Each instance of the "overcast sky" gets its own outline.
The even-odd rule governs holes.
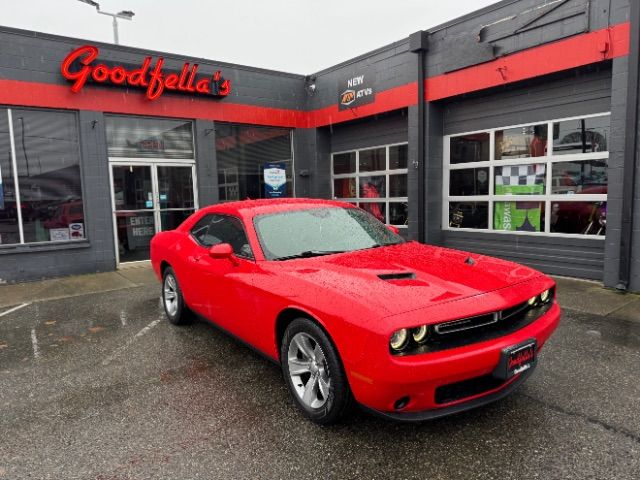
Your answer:
[[[119,20],[120,44],[303,74],[309,74],[405,37],[415,31],[435,26],[498,0],[214,0],[100,0],[101,9],[110,12],[130,10],[136,12],[133,21]],[[0,24],[8,26],[106,42],[113,42],[111,17],[96,14],[95,8],[76,0],[0,0]]]

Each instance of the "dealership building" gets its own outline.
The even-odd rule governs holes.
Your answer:
[[[334,198],[360,206],[387,224],[397,226],[408,239],[510,259],[549,273],[602,281],[605,286],[640,292],[640,174],[638,136],[638,62],[640,6],[628,0],[505,0],[316,73],[299,75],[16,29],[0,27],[0,284],[115,269],[127,263],[148,260],[151,235],[175,227],[198,207],[245,198],[309,197]]]

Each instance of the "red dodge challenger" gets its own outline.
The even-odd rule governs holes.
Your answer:
[[[151,259],[156,274],[162,282],[162,298],[169,322],[182,325],[194,314],[202,316],[278,363],[297,406],[309,419],[322,424],[334,422],[343,416],[354,402],[390,419],[413,421],[430,419],[474,408],[505,397],[527,379],[534,369],[540,349],[558,325],[561,311],[555,299],[555,281],[531,268],[495,258],[407,241],[366,211],[342,202],[304,199],[251,200],[221,204],[199,210],[175,230],[159,233],[151,241]]]

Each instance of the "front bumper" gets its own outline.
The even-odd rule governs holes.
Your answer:
[[[409,421],[419,421],[441,417],[473,408],[498,400],[512,392],[531,375],[533,367],[505,382],[489,383],[485,390],[471,389],[469,395],[461,394],[452,399],[439,397],[438,392],[453,386],[477,379],[491,378],[500,360],[501,353],[504,349],[531,339],[536,339],[538,353],[559,323],[561,312],[555,300],[553,306],[540,318],[523,328],[505,336],[457,348],[430,353],[400,357],[386,355],[383,360],[356,371],[348,371],[349,381],[356,400],[367,409],[388,418]],[[396,408],[399,400],[408,397],[408,402],[401,408]]]
[[[486,394],[461,403],[455,403],[447,407],[438,408],[430,410],[415,412],[385,412],[376,410],[363,406],[364,409],[377,416],[390,420],[406,422],[420,422],[439,418],[459,413],[486,405],[499,400],[509,395],[521,385],[535,371],[535,366],[515,377],[499,389]]]

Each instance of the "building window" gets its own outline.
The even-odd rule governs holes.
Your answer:
[[[76,115],[71,112],[0,108],[0,245],[81,240],[86,238],[80,169],[80,156]]]
[[[109,157],[132,158],[194,159],[194,144],[192,128],[192,122],[188,120],[180,120],[123,116],[107,116],[106,121],[106,132]]]
[[[445,229],[463,229],[530,234],[548,234],[588,236],[603,238],[606,232],[608,144],[610,135],[610,114],[596,114],[581,117],[553,120],[545,122],[500,128],[445,137],[443,225]]]
[[[367,211],[384,223],[396,226],[400,228],[406,228],[408,224],[407,161],[408,155],[407,144],[403,143],[337,153],[332,154],[332,197],[341,200],[354,204]]]
[[[293,174],[293,160],[290,129],[233,124],[219,122],[215,124],[218,183],[220,201],[229,201],[249,199],[294,197]]]

